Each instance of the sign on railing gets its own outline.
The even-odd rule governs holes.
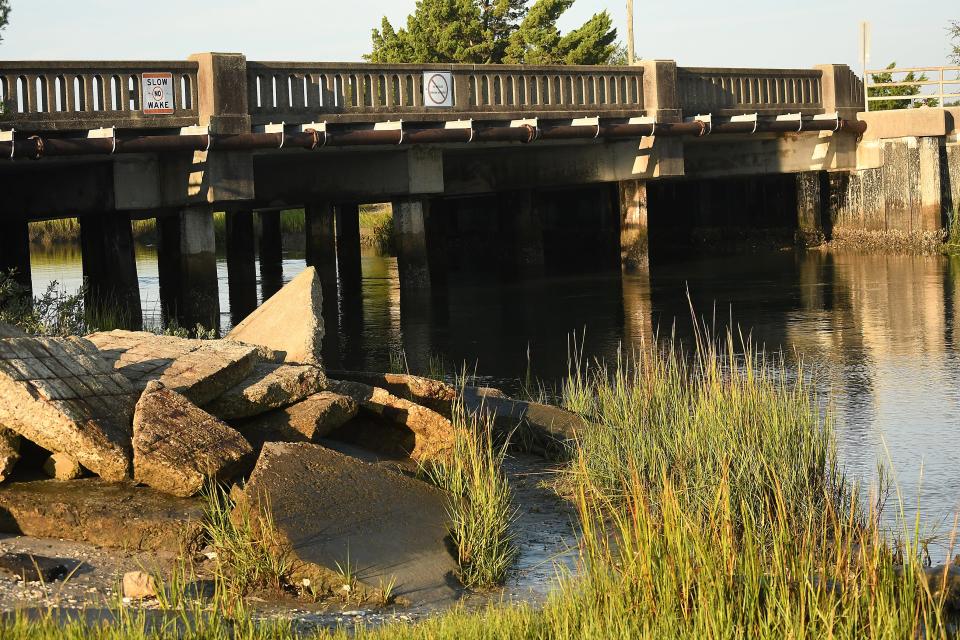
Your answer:
[[[883,101],[886,109],[902,109],[917,106],[960,106],[960,66],[897,68],[866,71],[866,111],[876,110],[877,103]]]

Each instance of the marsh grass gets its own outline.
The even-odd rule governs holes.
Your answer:
[[[450,522],[449,531],[457,556],[461,581],[470,588],[487,588],[502,584],[517,555],[512,528],[517,515],[511,488],[503,470],[508,443],[495,444],[492,420],[484,416],[468,415],[461,399],[457,399],[452,409],[452,422],[455,435],[454,449],[450,456],[425,468],[426,475],[430,480],[449,494],[448,514]]]
[[[361,236],[361,245],[371,248],[379,255],[388,256],[395,253],[392,209],[388,203],[379,205],[366,205],[361,207],[359,217]]]

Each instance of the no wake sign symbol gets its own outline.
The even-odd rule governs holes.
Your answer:
[[[453,107],[453,89],[452,76],[451,72],[436,72],[431,71],[423,73],[423,90],[424,94],[423,98],[425,107]]]

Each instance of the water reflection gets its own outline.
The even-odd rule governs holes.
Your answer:
[[[392,353],[404,351],[413,370],[427,370],[431,356],[441,356],[451,370],[465,363],[495,383],[515,390],[528,371],[548,384],[560,380],[567,370],[569,336],[580,335],[585,356],[612,359],[622,343],[631,347],[648,341],[656,328],[690,336],[689,297],[698,313],[712,317],[719,331],[731,319],[769,349],[782,349],[789,358],[801,356],[815,371],[820,391],[833,402],[842,455],[852,474],[872,479],[878,460],[891,459],[910,515],[920,502],[926,524],[951,523],[960,497],[960,478],[956,462],[960,443],[960,335],[955,328],[960,262],[943,257],[781,252],[767,255],[694,259],[652,266],[649,274],[547,277],[523,282],[485,281],[451,282],[443,296],[400,295],[395,259],[364,255],[362,298],[338,301],[339,325],[330,358],[349,368],[386,370]],[[34,288],[56,278],[69,289],[80,286],[80,252],[65,249],[54,252],[33,252]],[[137,257],[146,321],[159,322],[156,252],[150,247],[137,247]],[[226,263],[222,256],[218,261],[223,329],[230,327]],[[284,253],[282,278],[287,282],[304,268],[302,253]]]

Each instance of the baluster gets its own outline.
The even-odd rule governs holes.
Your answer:
[[[288,75],[288,82],[286,84],[288,91],[288,102],[284,102],[284,106],[294,111],[299,111],[305,108],[303,85],[304,76],[299,73],[293,73]]]

